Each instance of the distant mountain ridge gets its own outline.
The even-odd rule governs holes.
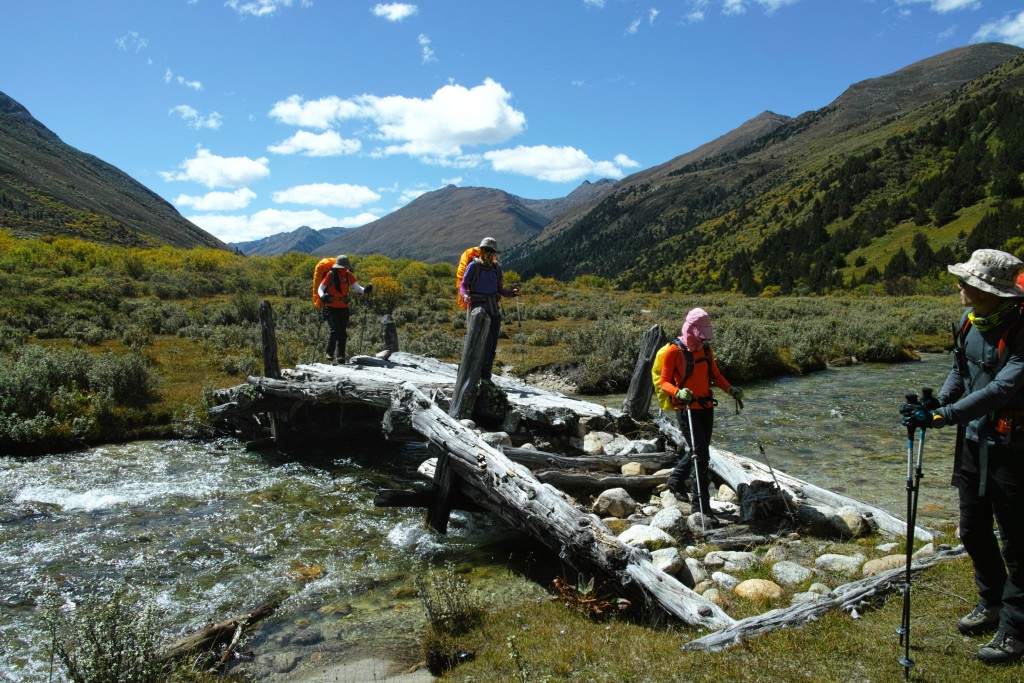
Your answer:
[[[168,202],[114,166],[68,145],[31,115],[24,106],[0,91],[0,225],[20,237],[63,235],[112,244],[149,247],[163,245],[182,247],[203,246],[226,249],[226,244],[187,220]]]
[[[333,227],[317,230],[307,226],[303,226],[293,231],[285,233],[279,233],[257,240],[229,243],[229,246],[240,251],[246,255],[256,255],[269,257],[293,252],[312,253],[346,230],[341,227]]]
[[[913,217],[931,224],[936,248],[952,243],[956,235],[937,229],[950,220],[945,206],[936,206],[935,178],[947,173],[954,147],[932,153],[918,141],[928,138],[927,127],[965,105],[963,116],[977,116],[973,102],[1011,118],[1016,102],[994,103],[992,98],[1024,90],[1024,50],[1010,45],[987,43],[955,49],[916,63],[888,75],[854,84],[828,106],[790,118],[765,112],[721,138],[659,166],[641,171],[616,183],[612,191],[595,202],[551,222],[538,235],[506,252],[503,263],[528,277],[537,274],[569,279],[585,274],[605,277],[621,287],[696,292],[735,288],[752,294],[778,282],[782,294],[800,286],[815,291],[842,285],[842,276],[863,275],[864,267],[844,260],[854,249],[861,258],[887,258],[893,254],[869,249],[872,240]],[[992,156],[992,149],[1017,150],[1010,124],[998,141],[970,153]],[[823,245],[832,234],[842,234],[846,251]],[[1001,160],[986,161],[987,169],[1018,161],[1008,151]],[[847,165],[852,164],[869,170],[857,176]],[[987,196],[987,184],[972,193]],[[963,191],[955,201],[965,201],[971,193]],[[914,232],[905,229],[907,249]],[[978,221],[966,224],[968,233]]]

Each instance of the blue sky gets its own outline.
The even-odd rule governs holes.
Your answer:
[[[249,240],[300,227],[359,226],[394,211],[426,191],[449,185],[495,187],[533,200],[565,196],[585,180],[616,179],[669,160],[725,133],[767,109],[790,117],[825,106],[855,82],[894,71],[916,61],[972,42],[999,41],[1024,46],[1024,0],[444,0],[379,3],[360,0],[0,0],[0,88],[69,144],[119,167],[175,205],[184,216],[225,241]]]

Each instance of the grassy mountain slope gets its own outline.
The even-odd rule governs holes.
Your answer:
[[[487,188],[449,186],[422,195],[401,209],[367,225],[347,231],[313,252],[318,255],[333,255],[339,253],[382,254],[391,258],[409,258],[426,262],[444,262],[457,263],[460,255],[468,247],[476,245],[484,235],[494,237],[502,249],[536,235],[549,221],[548,217],[527,206],[524,200],[499,190]]]
[[[0,226],[21,237],[39,237],[51,235],[75,236],[92,241],[130,246],[152,246],[167,245],[179,247],[201,246],[227,248],[224,243],[185,219],[166,201],[112,165],[68,145],[33,117],[23,106],[0,92]]]
[[[621,286],[696,292],[726,289],[756,293],[771,287],[783,291],[821,291],[856,284],[856,268],[884,270],[893,254],[882,251],[854,254],[897,227],[916,219],[934,253],[950,240],[942,227],[967,215],[985,215],[971,208],[983,201],[992,206],[1016,198],[1013,180],[1022,170],[1014,128],[1024,62],[1020,48],[998,44],[981,44],[946,52],[886,76],[856,84],[826,108],[781,121],[739,144],[652,172],[646,171],[619,182],[612,193],[585,212],[548,226],[542,234],[506,255],[506,264],[526,275],[537,273],[568,278],[591,273],[610,278]],[[914,230],[903,236],[909,251]],[[977,223],[962,226],[972,233]]]

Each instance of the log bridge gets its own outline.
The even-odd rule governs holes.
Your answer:
[[[820,611],[837,605],[851,610],[857,603],[848,596],[879,591],[879,578],[860,592],[855,587],[835,593],[846,598],[771,613],[765,617],[737,622],[720,608],[653,564],[649,551],[623,543],[598,516],[572,497],[618,487],[649,493],[667,480],[667,469],[675,463],[681,436],[671,421],[649,418],[651,384],[648,378],[654,354],[664,337],[657,326],[645,335],[630,390],[621,410],[535,387],[512,378],[495,376],[492,383],[479,382],[480,350],[486,323],[481,310],[470,314],[462,362],[458,366],[395,350],[393,331],[383,330],[383,338],[393,340],[381,355],[352,357],[345,365],[310,364],[279,370],[272,335],[263,334],[266,376],[251,376],[244,384],[215,392],[215,405],[208,411],[213,422],[248,440],[254,448],[268,443],[284,449],[301,447],[305,435],[377,433],[390,441],[425,441],[436,462],[432,470],[432,487],[425,491],[381,491],[375,500],[378,505],[425,507],[427,525],[444,534],[452,509],[485,510],[542,542],[569,565],[651,613],[669,617],[714,633],[701,641],[709,649],[721,649],[747,635],[813,618]],[[761,515],[778,513],[778,506],[762,505],[765,491],[775,498],[785,497],[788,511],[852,505],[885,535],[906,535],[905,523],[882,509],[830,492],[775,470],[773,477],[764,463],[712,447],[711,470],[714,481],[728,484],[740,497],[741,522],[756,523]],[[589,457],[582,452],[583,437],[596,430],[640,438],[661,445],[652,452]],[[532,448],[494,445],[474,428],[478,423]],[[657,474],[627,476],[617,473],[627,461]],[[916,538],[931,541],[932,530],[918,526]],[[899,581],[895,573],[880,580],[884,586]],[[705,540],[727,547],[729,541],[708,536]],[[269,305],[264,317],[273,325]],[[753,536],[764,543],[770,537]]]

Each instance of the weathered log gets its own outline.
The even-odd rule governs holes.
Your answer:
[[[643,420],[648,417],[650,410],[650,403],[654,389],[651,379],[651,372],[658,349],[666,343],[666,335],[660,325],[654,325],[642,337],[637,360],[627,393],[622,405],[622,411],[627,414],[635,420]]]
[[[599,456],[567,456],[527,449],[510,447],[502,447],[502,452],[513,461],[534,469],[540,467],[555,467],[563,469],[577,469],[589,471],[620,471],[622,466],[631,463],[638,463],[659,468],[668,468],[675,464],[677,457],[673,452],[662,452],[616,456],[605,455]]]
[[[788,500],[801,505],[811,504],[835,508],[850,506],[856,509],[884,534],[906,536],[906,523],[883,509],[816,486],[800,479],[775,470],[775,474]],[[755,460],[713,447],[710,450],[710,468],[712,475],[725,482],[741,496],[741,485],[749,486],[753,479],[775,483],[766,465]],[[657,426],[670,442],[679,443],[681,435],[677,427],[665,419],[656,420]],[[915,539],[930,542],[935,536],[936,531],[918,524],[915,528]]]
[[[468,316],[466,333],[462,353],[449,410],[449,414],[457,419],[470,417],[478,392],[478,385],[481,375],[490,323],[490,317],[484,309],[479,307],[472,310]]]
[[[281,378],[281,371],[279,362],[274,318],[270,302],[264,299],[260,304],[259,311],[261,330],[262,352],[265,377],[276,378]]]
[[[717,606],[701,597],[674,578],[654,567],[645,551],[623,544],[596,516],[583,513],[568,501],[563,493],[538,481],[526,468],[511,461],[438,407],[409,382],[395,392],[391,410],[403,413],[417,431],[449,454],[448,465],[461,481],[463,491],[487,510],[516,528],[526,530],[557,552],[564,561],[581,571],[617,587],[623,596],[691,624],[716,629],[733,623],[732,619]]]
[[[899,567],[873,576],[839,586],[822,599],[796,605],[789,608],[774,610],[738,621],[730,626],[683,645],[683,649],[706,651],[719,651],[739,643],[743,638],[755,636],[781,628],[803,625],[829,610],[838,607],[850,611],[861,606],[873,598],[904,586],[906,569]],[[960,546],[914,561],[911,566],[911,572],[918,572],[941,562],[966,556],[964,549]]]
[[[622,488],[628,491],[648,491],[666,482],[668,475],[624,475],[596,476],[584,473],[571,473],[556,471],[535,472],[536,479],[541,482],[563,490],[592,493],[614,488]]]
[[[239,629],[243,631],[273,613],[282,601],[278,597],[247,613],[231,618],[174,641],[163,650],[159,656],[162,661],[175,661],[182,658],[199,653],[209,653],[219,645],[227,645],[232,642]]]
[[[381,319],[381,333],[384,350],[377,357],[387,360],[391,355],[399,350],[399,343],[396,323],[390,314],[385,314]]]

